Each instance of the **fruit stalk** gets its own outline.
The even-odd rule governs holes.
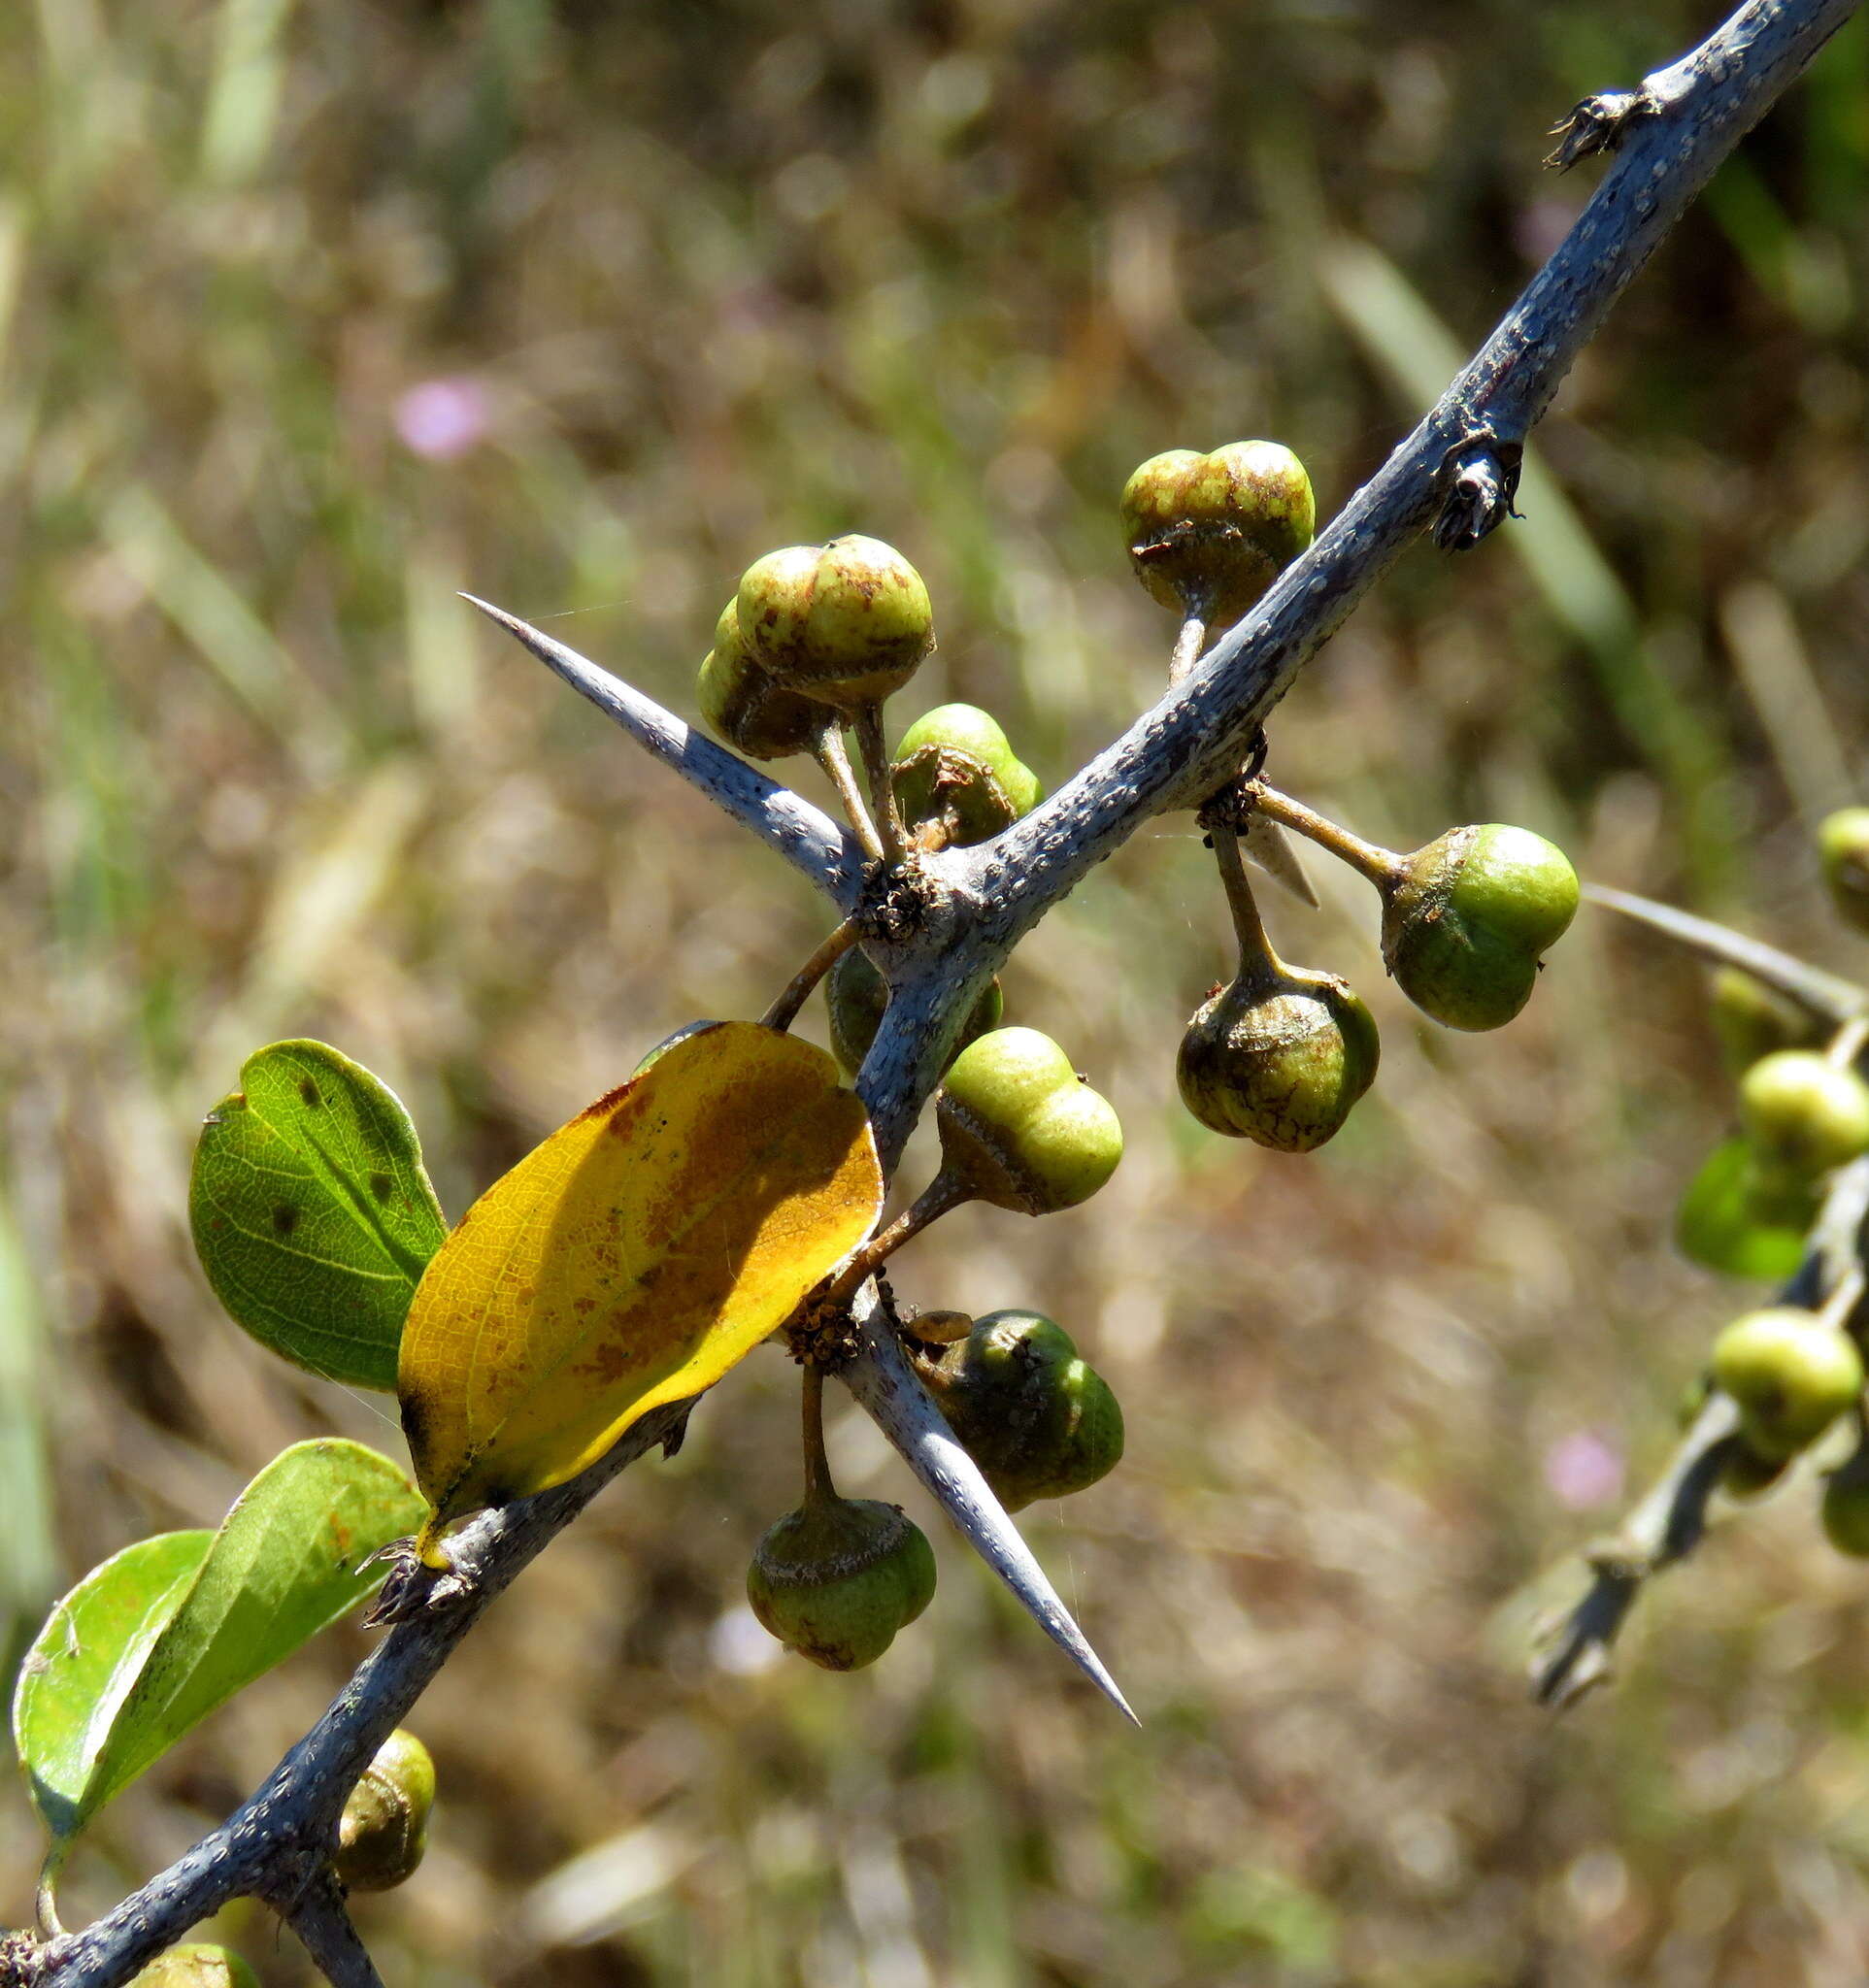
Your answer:
[[[1363,875],[1378,890],[1385,890],[1400,880],[1406,868],[1399,855],[1367,842],[1279,790],[1258,781],[1252,791],[1252,810],[1275,823],[1303,835]]]
[[[814,748],[814,756],[833,784],[858,842],[871,861],[885,860],[884,846],[855,779],[842,736],[840,722],[834,717],[827,718]]]
[[[818,983],[836,963],[857,942],[857,929],[853,922],[847,919],[839,924],[817,947],[761,1017],[762,1024],[780,1033],[786,1032]]]

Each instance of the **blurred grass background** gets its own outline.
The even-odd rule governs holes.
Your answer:
[[[189,1257],[184,1205],[193,1127],[261,1041],[317,1034],[383,1073],[412,1105],[451,1213],[686,1017],[757,1012],[823,929],[812,898],[453,598],[470,585],[686,710],[715,614],[742,567],[772,546],[859,528],[900,544],[931,582],[943,645],[893,721],[951,695],[988,702],[1053,784],[1156,694],[1171,628],[1126,576],[1113,513],[1127,469],[1156,449],[1265,434],[1304,454],[1327,513],[1370,471],[1556,240],[1588,185],[1538,172],[1542,129],[1586,90],[1626,83],[1707,31],[1711,8],[1296,0],[607,8],[587,0],[46,1],[0,10],[0,931],[5,1175],[0,1176],[0,1574],[15,1644],[78,1574],[136,1535],[213,1521],[284,1441],[335,1428],[400,1449],[384,1405],[294,1378],[220,1317]],[[1318,868],[1324,911],[1267,906],[1284,951],[1352,975],[1385,1030],[1380,1086],[1327,1154],[1290,1162],[1199,1133],[1172,1098],[1179,1028],[1225,962],[1223,904],[1190,821],[1165,820],[1077,894],[1008,975],[1009,1015],[1054,1032],[1124,1114],[1130,1157],[1094,1209],[1038,1225],[968,1211],[900,1261],[907,1300],[1053,1311],[1122,1394],[1130,1455],[1104,1486],[1033,1516],[1033,1540],[1145,1717],[1124,1731],[945,1536],[937,1604],[874,1672],[833,1679],[768,1650],[738,1605],[750,1545],[796,1493],[790,1370],[755,1359],[711,1399],[679,1461],[636,1470],[505,1599],[421,1707],[444,1800],[422,1875],[359,1914],[389,1983],[1070,1988],[1859,1983],[1869,1966],[1869,1701],[1863,1574],[1822,1546],[1808,1479],[1725,1533],[1645,1607],[1619,1688],[1558,1724],[1524,1704],[1515,1636],[1540,1584],[1659,1460],[1708,1333],[1744,1301],[1670,1253],[1672,1197],[1729,1113],[1691,966],[1586,912],[1511,1031],[1457,1042],[1417,1021],[1383,979],[1363,885]],[[1457,564],[1418,548],[1306,676],[1273,728],[1277,776],[1362,830],[1410,846],[1460,818],[1516,818],[1560,839],[1589,876],[1672,896],[1849,969],[1806,854],[1811,814],[1861,792],[1869,546],[1869,24],[1856,19],[1718,180],[1564,390],[1518,524]],[[363,1645],[340,1633],[220,1714],[109,1813],[65,1885],[69,1921],[105,1907],[228,1810],[319,1709]],[[928,1507],[847,1408],[831,1432],[846,1489]],[[0,1803],[5,1914],[25,1917],[39,1843],[18,1784]],[[262,1913],[227,1922],[270,1983],[307,1978]]]

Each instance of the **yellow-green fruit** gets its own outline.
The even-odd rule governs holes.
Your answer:
[[[714,646],[700,667],[696,698],[704,719],[718,736],[751,758],[775,759],[813,749],[825,724],[824,707],[777,684],[751,656],[739,628],[736,602],[730,602],[718,621]]]
[[[1504,824],[1477,824],[1454,829],[1406,858],[1402,878],[1387,890],[1383,926],[1383,950],[1390,972],[1406,995],[1433,1018],[1450,1027],[1475,1032],[1499,1027],[1520,1012],[1535,985],[1541,953],[1568,928],[1580,899],[1577,875],[1559,848],[1529,831]]]
[[[852,947],[842,955],[827,977],[825,990],[831,1045],[840,1064],[849,1076],[855,1076],[868,1053],[887,1004],[887,987],[882,976],[860,947]],[[954,1053],[985,1033],[997,1027],[1003,1011],[1003,997],[996,977],[975,1002]]]
[[[901,818],[917,833],[917,841],[931,846],[970,845],[990,839],[1039,803],[1044,791],[1035,775],[1017,757],[996,719],[976,706],[952,703],[930,712],[909,728],[896,748],[890,779]]]
[[[1070,1337],[1050,1318],[1024,1309],[1004,1309],[977,1319],[966,1337],[917,1367],[956,1438],[969,1452],[1007,1511],[1017,1511],[1035,1500],[1065,1497],[1098,1480],[1119,1462],[1124,1444],[1120,1407],[1107,1384],[1078,1353]]]
[[[342,1884],[352,1891],[381,1891],[398,1886],[412,1876],[423,1857],[436,1786],[434,1762],[422,1742],[406,1730],[398,1729],[384,1742],[349,1797],[340,1821],[338,1849],[332,1865]]]
[[[632,1078],[641,1076],[673,1047],[696,1034],[720,1025],[718,1020],[703,1018],[684,1024],[659,1041],[641,1058],[631,1073]]]
[[[166,1950],[134,1977],[131,1988],[260,1988],[257,1976],[242,1956],[227,1947],[209,1943],[186,1943]]]
[[[1859,1399],[1864,1379],[1861,1357],[1852,1340],[1809,1311],[1790,1307],[1776,1307],[1747,1314],[1726,1327],[1714,1344],[1712,1363],[1716,1383],[1737,1404],[1747,1443],[1766,1460],[1788,1458],[1811,1443]]]
[[[1869,1151],[1869,1085],[1852,1069],[1830,1063],[1821,1053],[1806,1050],[1783,1050],[1764,1057],[1746,1073],[1738,1088],[1742,1131],[1764,1166],[1812,1179]]]
[[[1177,1054],[1177,1078],[1183,1101],[1197,1121],[1214,1131],[1291,1154],[1311,1151],[1332,1138],[1375,1077],[1381,1048],[1373,1016],[1345,981],[1326,974],[1285,968],[1240,977],[1203,1005],[1190,1020]]]
[[[1835,907],[1844,920],[1858,931],[1869,932],[1869,808],[1855,807],[1833,812],[1819,827],[1819,845],[1823,876]]]
[[[1712,976],[1710,995],[1713,1021],[1727,1070],[1736,1079],[1759,1060],[1781,1049],[1820,1047],[1830,1031],[1828,1024],[1753,977],[1737,968],[1722,966]]]
[[[1764,1169],[1745,1139],[1734,1137],[1719,1143],[1690,1181],[1676,1210],[1676,1244],[1688,1259],[1721,1275],[1779,1282],[1791,1275],[1803,1257],[1806,1238],[1818,1212],[1818,1194],[1809,1180]]]
[[[878,540],[852,534],[820,546],[790,547],[765,556],[743,575],[736,602],[739,629],[753,659],[781,687],[842,709],[880,702],[906,683],[934,646],[932,614],[926,588],[918,573],[898,551]]]
[[[924,1611],[936,1587],[936,1565],[926,1537],[894,1506],[867,1500],[848,1501],[833,1496],[805,1506],[778,1521],[760,1540],[748,1574],[748,1600],[756,1618],[775,1637],[816,1664],[832,1671],[849,1671],[871,1664],[887,1649],[896,1633]]]
[[[1131,562],[1142,584],[1155,600],[1183,614],[1196,614],[1216,628],[1228,626],[1243,616],[1285,567],[1312,543],[1316,505],[1308,477],[1299,459],[1284,446],[1262,440],[1231,443],[1208,453],[1177,448],[1150,458],[1131,475],[1121,496],[1120,514]]]
[[[1008,1209],[1038,1215],[1078,1205],[1098,1190],[1114,1171],[1123,1150],[1120,1126],[1109,1103],[1080,1079],[1058,1044],[1033,1029],[1012,1028],[985,1034],[965,1048],[950,1070],[937,1099],[937,1118],[946,1169],[960,1177],[978,1198]]]

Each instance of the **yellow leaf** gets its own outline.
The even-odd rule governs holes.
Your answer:
[[[713,1025],[668,1049],[645,1072],[561,1128],[481,1197],[431,1260],[412,1304],[401,1343],[398,1393],[418,1481],[436,1509],[436,1522],[565,1481],[595,1461],[651,1408],[694,1395],[719,1378],[790,1313],[800,1299],[872,1230],[884,1189],[866,1111],[822,1050],[753,1023]]]

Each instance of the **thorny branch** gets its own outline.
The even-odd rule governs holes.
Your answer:
[[[1739,1413],[1730,1398],[1714,1389],[1658,1477],[1611,1535],[1589,1546],[1585,1556],[1592,1576],[1586,1592],[1550,1636],[1532,1664],[1532,1693],[1540,1704],[1566,1707],[1612,1674],[1613,1644],[1637,1598],[1651,1579],[1690,1553],[1706,1532],[1709,1503],[1738,1440]],[[1845,1282],[1863,1253],[1869,1210],[1869,1159],[1856,1161],[1835,1176],[1801,1266],[1782,1290],[1780,1303],[1817,1309]]]
[[[1037,811],[986,845],[923,859],[918,916],[867,941],[892,995],[858,1084],[891,1173],[977,992],[1044,914],[1156,813],[1196,803],[1237,769],[1255,731],[1306,663],[1411,541],[1453,502],[1447,542],[1472,544],[1508,513],[1517,451],[1605,315],[1724,157],[1853,10],[1853,0],[1752,0],[1693,52],[1638,85],[1644,116],[1617,120],[1619,153],[1568,237],[1431,412],[1244,621],[1217,642],[1181,683]],[[617,1471],[683,1426],[688,1403],[646,1417],[602,1463],[570,1484],[482,1515],[450,1543],[456,1573],[443,1606],[398,1620],[318,1723],[232,1818],[94,1925],[35,1949],[0,1942],[0,1988],[118,1988],[148,1960],[237,1896],[259,1895],[299,1919],[315,1956],[340,1988],[367,1982],[329,1893],[282,1898],[283,1873],[327,1855],[347,1792],[484,1607]],[[824,815],[591,663],[499,610],[479,605],[626,731],[823,888],[843,914],[858,910],[865,880],[856,844]],[[919,1386],[891,1370],[891,1342],[872,1325],[849,1378],[855,1394],[971,1538],[993,1541],[1008,1580],[1060,1642],[1083,1644],[1037,1567]]]

